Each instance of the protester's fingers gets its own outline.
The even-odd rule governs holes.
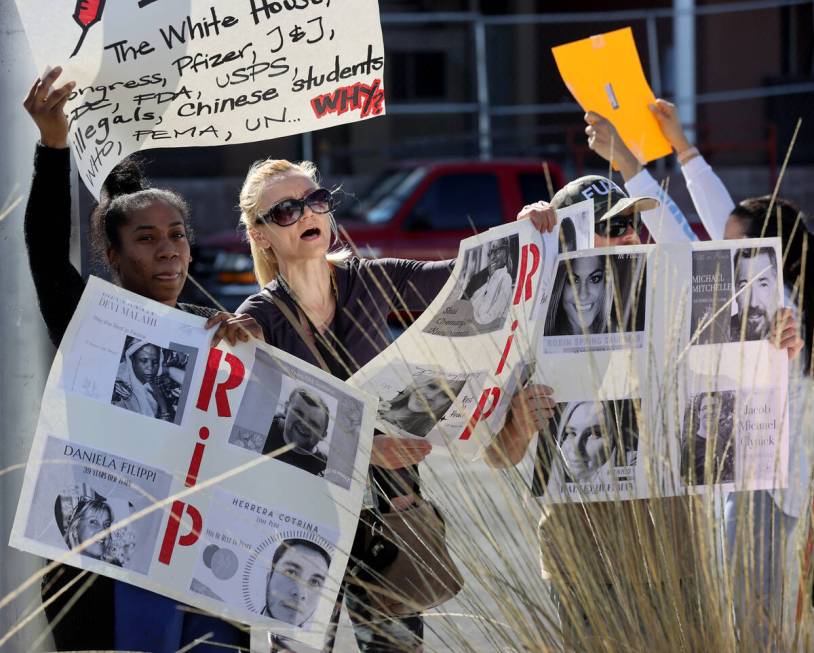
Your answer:
[[[220,311],[209,318],[203,327],[207,330],[228,320],[231,316],[231,314]],[[213,335],[210,346],[214,348],[218,345],[221,340],[223,335],[221,326],[219,327]]]
[[[23,103],[24,108],[29,111],[35,99],[40,82],[41,81],[39,77],[37,77],[29,90],[24,98]]]
[[[217,324],[230,318],[231,314],[221,311],[219,311],[207,319],[204,328],[208,330]]]
[[[75,81],[70,81],[52,92],[46,99],[43,105],[43,109],[47,111],[55,110],[64,106],[75,86]]]
[[[530,219],[539,232],[550,233],[556,225],[557,221],[556,210],[547,203],[540,201],[523,207],[516,217],[517,220]]]
[[[430,452],[432,448],[429,442],[421,440],[415,440],[386,436],[375,436],[373,444],[373,450],[371,458],[371,463],[377,466],[392,469],[396,469],[410,466],[422,461]]]
[[[42,103],[46,101],[51,91],[53,84],[62,72],[62,68],[59,65],[48,72],[42,79],[36,94],[36,101]]]
[[[587,111],[584,116],[584,120],[590,125],[596,125],[605,122],[607,122],[607,118],[598,113],[591,111]]]

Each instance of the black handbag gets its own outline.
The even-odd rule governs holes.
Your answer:
[[[412,506],[402,511],[383,513],[366,508],[361,515],[348,570],[344,582],[356,586],[366,593],[370,607],[387,616],[400,616],[419,613],[443,603],[452,598],[462,589],[464,582],[460,572],[450,555],[446,542],[445,522],[438,508],[428,501],[417,498]]]

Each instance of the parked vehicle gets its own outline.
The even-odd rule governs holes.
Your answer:
[[[526,204],[550,198],[549,181],[555,191],[565,184],[561,169],[556,163],[521,160],[493,160],[483,161],[461,160],[410,163],[387,169],[360,195],[340,191],[341,203],[336,214],[340,227],[355,250],[362,256],[411,258],[424,260],[450,258],[456,255],[460,241],[473,234],[515,219],[517,212]],[[193,254],[192,274],[226,309],[233,309],[248,295],[257,291],[248,246],[236,231],[201,239]]]

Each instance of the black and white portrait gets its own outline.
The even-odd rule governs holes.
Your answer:
[[[197,558],[190,589],[198,594],[227,604],[236,609],[271,619],[299,628],[307,626],[321,608],[329,614],[339,587],[338,578],[331,582],[330,569],[339,535],[335,525],[316,523],[283,507],[286,497],[270,497],[268,502],[247,499],[224,491],[216,490],[209,508],[206,528],[197,551]],[[341,575],[345,569],[334,572]]]
[[[493,240],[465,251],[460,277],[452,293],[425,329],[428,334],[447,336],[463,336],[490,333],[503,327],[509,312],[516,284],[519,250],[519,238],[517,234]]]
[[[544,335],[549,336],[641,331],[644,327],[645,309],[645,280],[644,276],[645,254],[581,256],[561,260],[557,270],[546,320]]]
[[[565,217],[560,220],[558,224],[558,253],[565,253],[577,250],[577,234],[575,225],[571,218]]]
[[[289,538],[281,541],[272,555],[265,586],[265,603],[260,614],[301,628],[313,615],[317,607],[328,576],[331,560],[330,554],[322,547],[311,540],[300,538]]]
[[[194,353],[189,348],[180,346],[168,348],[164,348],[152,343],[127,336],[125,340],[112,392],[111,403],[116,406],[150,417],[177,424],[180,423],[189,386],[189,374],[194,366]]]
[[[43,456],[44,461],[39,471],[26,527],[26,537],[65,551],[75,550],[83,557],[141,573],[148,573],[162,518],[162,511],[155,511],[133,521],[117,526],[151,504],[168,496],[172,477],[163,471],[95,449],[49,436]]]
[[[632,480],[632,473],[618,473],[618,468],[635,468],[638,450],[637,401],[625,399],[602,401],[575,401],[559,404],[556,416],[549,421],[548,427],[539,433],[537,457],[532,488],[536,496],[542,496],[548,487],[554,487],[559,491],[568,484],[588,484]]]
[[[732,342],[768,339],[776,312],[782,305],[782,290],[778,282],[778,262],[774,247],[762,247],[760,248],[745,248],[733,250],[733,277],[737,312],[731,317],[730,336]]]
[[[327,466],[328,446],[327,440],[331,418],[331,413],[326,399],[313,389],[303,385],[296,385],[290,392],[272,422],[261,452],[275,457],[275,459],[293,465],[318,476],[323,476]],[[294,447],[280,453],[279,451],[289,445]]]
[[[570,256],[560,259],[552,288],[543,333],[543,351],[554,353],[638,347],[642,346],[646,312],[646,253],[589,255]]]
[[[735,467],[735,440],[733,436],[734,430],[736,394],[732,391],[715,391],[696,394],[685,408],[682,433],[681,460],[681,477],[686,486],[705,485],[707,478],[706,471],[713,483],[728,482],[734,481]],[[708,455],[711,467],[707,471],[705,464]]]
[[[449,410],[465,385],[465,379],[428,374],[424,374],[414,379],[414,381],[401,389],[392,399],[380,401],[378,412],[379,418],[412,435],[422,437],[426,436],[439,422]]]
[[[257,350],[255,362],[229,438],[231,444],[256,453],[270,456],[279,461],[330,481],[347,489],[352,475],[364,406],[353,397],[344,393],[340,385],[330,383],[272,357],[262,350]]]

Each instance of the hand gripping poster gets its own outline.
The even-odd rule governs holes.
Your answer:
[[[375,399],[290,356],[256,340],[233,347],[209,348],[211,334],[203,329],[204,319],[161,305],[92,277],[58,351],[48,381],[10,541],[13,547],[145,588],[189,605],[317,648],[322,645],[352,544],[364,492],[376,407]],[[292,583],[305,589],[292,601]]]
[[[64,68],[58,83],[77,82],[65,108],[70,124],[70,138],[80,175],[97,198],[103,181],[115,164],[133,151],[159,147],[211,146],[266,140],[384,115],[385,108],[384,53],[378,8],[375,0],[210,0],[204,3],[187,0],[54,0],[46,5],[30,0],[17,0],[17,6],[38,70],[60,66]]]

